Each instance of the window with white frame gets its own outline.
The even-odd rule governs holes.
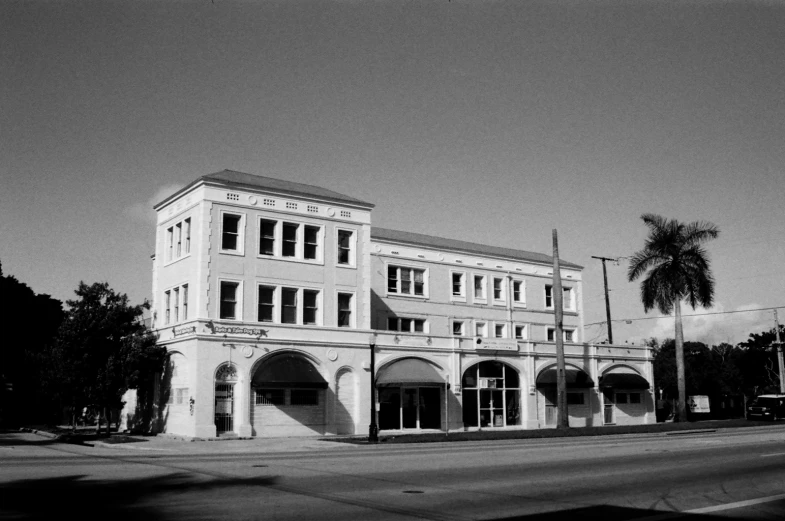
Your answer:
[[[171,322],[171,291],[164,291],[165,316],[165,320],[164,324],[167,325]]]
[[[259,218],[259,255],[309,261],[321,261],[322,255],[321,241],[322,227],[313,225],[263,218]]]
[[[519,340],[528,338],[527,337],[527,333],[526,326],[524,325],[517,324],[514,326],[515,338]]]
[[[240,319],[240,283],[233,281],[220,281],[220,287],[219,318],[234,320]]]
[[[177,260],[189,254],[190,250],[191,218],[189,217],[168,227],[166,231],[166,253],[165,258],[166,262]]]
[[[493,277],[493,298],[495,303],[501,303],[506,302],[505,285],[503,278]]]
[[[337,323],[338,327],[354,327],[354,295],[351,293],[345,293],[339,292],[337,296]]]
[[[173,288],[173,305],[174,309],[173,318],[175,323],[179,321],[179,304],[180,292],[179,288]]]
[[[466,283],[466,274],[463,272],[451,271],[451,294],[453,300],[465,300],[466,294],[465,281]]]
[[[182,286],[182,320],[184,321],[188,319],[188,293],[189,287],[187,283]]]
[[[221,245],[221,251],[226,252],[232,252],[242,254],[243,250],[243,223],[243,216],[240,214],[222,212]]]
[[[426,270],[421,269],[389,265],[388,268],[388,293],[395,294],[413,296],[427,296],[426,281]]]
[[[464,336],[464,330],[465,332],[464,325],[464,321],[458,320],[453,320],[452,323],[452,334],[455,336]]]
[[[388,330],[393,331],[416,333],[427,333],[427,324],[426,320],[418,318],[398,317],[388,317]]]
[[[494,326],[494,334],[495,338],[506,338],[507,336],[507,328],[506,324],[500,323],[495,323]]]
[[[184,405],[188,403],[189,388],[177,388],[176,392],[175,405]]]
[[[562,287],[563,297],[563,310],[574,310],[575,308],[574,290],[570,287]],[[545,285],[545,307],[549,309],[554,309],[553,289],[553,285]]]
[[[321,324],[320,305],[321,292],[319,290],[303,288],[283,287],[259,283],[258,288],[257,313],[257,321],[288,324],[311,325]]]
[[[486,277],[482,275],[474,275],[474,293],[473,293],[475,301],[486,301]]]
[[[522,280],[512,280],[512,297],[514,305],[526,305],[525,286],[525,282]]]
[[[354,232],[350,230],[338,229],[337,232],[337,264],[344,266],[355,266],[355,241],[356,241]]]
[[[165,324],[176,323],[184,321],[188,319],[188,283],[183,285],[168,289],[164,293]]]
[[[482,337],[487,337],[487,323],[485,322],[475,322],[475,336]]]
[[[566,342],[576,342],[575,330],[571,329],[563,329],[563,340]],[[555,328],[547,328],[547,341],[555,341]]]

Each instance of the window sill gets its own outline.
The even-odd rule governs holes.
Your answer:
[[[354,264],[335,264],[336,268],[349,269],[355,269],[358,267]]]
[[[244,256],[244,252],[235,250],[219,250],[220,254],[236,256]]]
[[[191,257],[191,253],[189,253],[182,256],[172,260],[167,261],[166,260],[162,266],[167,267],[185,259]]]
[[[287,257],[272,255],[257,254],[255,258],[262,260],[268,260],[286,262],[290,262],[302,264],[313,265],[319,265],[323,266],[324,264],[323,260],[318,260],[304,259],[296,257]]]
[[[466,297],[462,296],[451,296],[450,301],[453,302],[458,302],[465,303],[466,301]]]
[[[387,297],[407,299],[427,300],[430,298],[427,296],[415,295],[411,295],[395,293],[387,293],[386,295]]]

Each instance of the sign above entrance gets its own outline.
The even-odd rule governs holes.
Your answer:
[[[476,349],[481,350],[490,350],[513,351],[517,351],[519,350],[517,341],[508,339],[488,338],[477,338],[476,345]]]

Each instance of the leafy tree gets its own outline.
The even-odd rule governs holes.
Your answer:
[[[28,286],[10,275],[4,276],[0,264],[0,316],[2,321],[3,343],[0,353],[0,421],[10,424],[48,423],[53,421],[58,408],[51,396],[45,392],[42,383],[47,350],[53,341],[64,315],[62,302],[45,294],[37,294]]]
[[[96,406],[108,418],[109,411],[122,408],[122,395],[130,388],[135,388],[149,380],[155,372],[160,371],[165,355],[165,348],[156,345],[156,336],[146,327],[141,319],[144,310],[149,308],[149,304],[131,305],[127,295],[117,293],[105,283],[95,283],[89,286],[81,282],[75,292],[78,299],[66,301],[69,308],[59,332],[52,354],[52,377],[62,396],[69,400],[75,411],[85,406]]]
[[[776,341],[776,335],[775,328],[759,333],[751,333],[747,341],[737,344],[740,350],[737,363],[742,377],[745,394],[754,396],[770,392],[779,392],[779,377],[777,355],[776,350],[772,347]],[[785,338],[785,326],[780,325],[780,336]]]
[[[674,219],[666,219],[656,214],[643,214],[642,219],[650,231],[643,249],[633,254],[628,272],[628,279],[631,283],[645,274],[645,278],[641,283],[641,298],[645,313],[656,307],[664,314],[675,313],[675,348],[678,401],[675,421],[686,421],[686,396],[684,358],[684,344],[681,313],[681,301],[686,299],[693,309],[699,304],[705,307],[712,306],[714,291],[714,281],[709,265],[708,254],[702,246],[705,241],[718,237],[719,231],[715,225],[705,222],[682,223]]]

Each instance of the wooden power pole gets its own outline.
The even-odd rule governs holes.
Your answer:
[[[605,296],[606,314],[607,321],[608,343],[613,345],[613,339],[610,308],[608,287],[606,265],[606,261],[616,261],[616,259],[606,258],[604,257],[592,256],[592,258],[601,260],[602,262],[604,285]]]
[[[557,230],[553,228],[553,274],[552,295],[554,304],[555,316],[555,337],[557,361],[557,428],[569,428],[569,420],[567,407],[566,384],[566,369],[564,352],[563,331],[563,293],[561,281]]]
[[[783,347],[780,336],[780,328],[777,311],[778,310],[774,309],[775,328],[777,352],[779,373],[779,381],[780,393],[785,393],[785,364],[783,360]]]

